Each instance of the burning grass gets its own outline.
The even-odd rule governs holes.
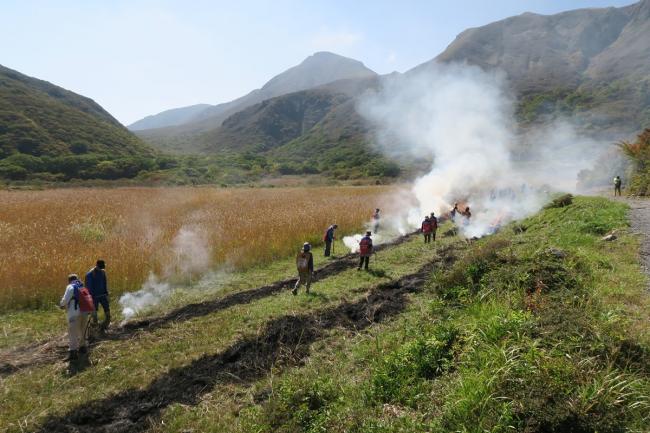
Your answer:
[[[113,296],[139,288],[151,272],[173,278],[192,279],[211,267],[245,268],[289,255],[304,241],[318,243],[325,228],[336,220],[342,233],[356,231],[368,218],[373,207],[391,207],[383,201],[390,189],[386,187],[321,187],[317,188],[249,189],[177,188],[66,189],[41,191],[0,191],[0,310],[43,306],[58,299],[69,272],[85,273],[99,256],[107,261],[110,285]]]

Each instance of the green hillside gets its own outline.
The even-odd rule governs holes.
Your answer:
[[[36,178],[62,180],[73,178],[108,178],[133,177],[141,170],[155,166],[153,150],[131,133],[94,101],[44,81],[29,77],[7,68],[0,66],[0,177],[16,180]]]

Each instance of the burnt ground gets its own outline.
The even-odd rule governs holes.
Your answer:
[[[142,332],[151,332],[162,327],[215,313],[237,305],[247,304],[283,291],[295,284],[297,278],[289,278],[263,286],[238,292],[216,299],[186,305],[171,311],[161,316],[132,321],[114,329],[103,335],[98,335],[91,345],[91,348],[105,340],[127,340]],[[13,349],[0,355],[0,377],[5,377],[24,369],[56,362],[65,359],[67,355],[67,341],[64,335],[51,340],[32,344]],[[314,275],[316,280],[325,278],[335,275],[356,265],[358,259],[356,254],[348,254],[330,262],[324,266],[315,270]],[[401,236],[390,242],[377,246],[377,251],[399,245],[409,240],[417,232]]]
[[[454,257],[450,251],[445,251],[440,258],[429,263],[416,272],[393,281],[376,285],[363,299],[301,315],[287,315],[272,320],[256,335],[242,339],[220,353],[200,357],[188,365],[173,369],[159,377],[144,389],[129,389],[106,398],[85,403],[63,415],[48,417],[38,432],[84,432],[129,433],[143,432],[159,419],[164,409],[173,404],[196,405],[201,401],[201,397],[212,390],[216,385],[234,383],[242,385],[249,385],[266,376],[272,368],[286,368],[299,365],[309,356],[311,343],[327,337],[329,330],[338,329],[353,331],[361,331],[376,323],[388,320],[402,313],[409,303],[408,293],[415,293],[424,289],[431,273],[437,267],[444,267],[453,263]]]

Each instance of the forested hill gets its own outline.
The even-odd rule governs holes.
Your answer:
[[[132,177],[142,169],[150,166],[156,152],[129,131],[99,105],[92,100],[45,81],[30,77],[0,65],[0,176],[14,180],[34,178],[53,180],[63,180],[71,178],[107,178]]]

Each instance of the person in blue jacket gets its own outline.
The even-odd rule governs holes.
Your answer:
[[[85,275],[85,285],[92,295],[95,307],[95,311],[93,314],[93,322],[96,326],[98,322],[98,316],[99,306],[101,306],[104,312],[104,321],[102,322],[101,329],[106,330],[109,326],[111,318],[109,300],[109,293],[105,268],[105,260],[97,260],[96,265]]]

